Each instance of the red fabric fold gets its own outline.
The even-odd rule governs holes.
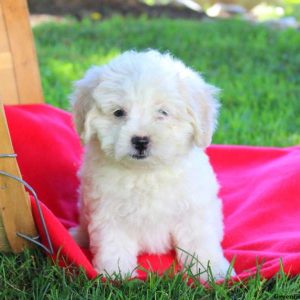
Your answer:
[[[223,201],[225,232],[223,244],[225,255],[229,260],[235,257],[235,269],[239,278],[246,278],[255,274],[258,266],[263,277],[270,278],[279,271],[281,262],[285,273],[295,275],[300,273],[300,147],[278,148],[238,146],[210,146],[207,151],[221,185],[220,196]],[[5,109],[15,151],[23,177],[37,192],[55,251],[55,258],[58,250],[66,260],[84,268],[90,279],[98,275],[92,266],[88,250],[79,247],[67,232],[68,228],[77,224],[78,217],[77,206],[77,191],[79,183],[76,175],[80,162],[82,151],[78,137],[73,128],[70,114],[66,112],[48,105],[23,105],[19,106],[6,106]],[[139,264],[146,269],[161,273],[174,264],[175,251],[159,255],[144,254],[139,256]],[[45,244],[45,239],[35,203],[32,200],[32,209],[37,226]],[[139,272],[139,278],[145,278],[145,272]]]

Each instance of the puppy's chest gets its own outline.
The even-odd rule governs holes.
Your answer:
[[[116,218],[125,219],[129,221],[133,219],[135,223],[144,222],[161,219],[161,221],[168,218],[174,217],[179,211],[183,209],[184,204],[183,195],[186,194],[184,186],[180,179],[182,174],[174,174],[166,172],[165,173],[143,174],[144,173],[134,174],[103,174],[100,183],[94,184],[93,191],[94,196],[97,195],[100,199],[93,204],[104,213],[109,214]]]

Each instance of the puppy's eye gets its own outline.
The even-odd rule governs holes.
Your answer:
[[[163,109],[159,109],[158,112],[160,115],[164,116],[168,116],[168,112],[167,111]]]
[[[118,118],[121,118],[126,116],[126,111],[123,109],[119,109],[115,111],[114,111],[113,115]]]

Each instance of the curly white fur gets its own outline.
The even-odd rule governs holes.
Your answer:
[[[78,242],[89,246],[94,256],[93,263],[98,272],[129,274],[135,270],[137,263],[137,255],[142,252],[155,253],[164,253],[175,246],[180,264],[191,264],[193,255],[197,260],[192,269],[195,274],[209,264],[216,279],[225,275],[229,265],[222,252],[221,243],[223,236],[222,213],[221,203],[217,196],[219,186],[204,149],[210,144],[216,121],[219,104],[215,98],[218,90],[214,87],[204,82],[200,75],[170,55],[150,50],[143,52],[127,51],[104,66],[90,68],[82,80],[77,82],[72,97],[76,128],[86,146],[83,165],[80,172],[81,181],[80,224],[72,233]],[[138,150],[132,142],[133,136],[146,137],[150,140],[145,150]],[[207,279],[207,274],[202,274],[202,278]]]

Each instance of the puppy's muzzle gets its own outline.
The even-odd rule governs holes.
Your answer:
[[[145,136],[133,136],[131,140],[131,142],[134,148],[135,149],[137,150],[137,154],[133,155],[133,157],[138,159],[145,158],[147,155],[147,151],[150,141],[149,137]]]

